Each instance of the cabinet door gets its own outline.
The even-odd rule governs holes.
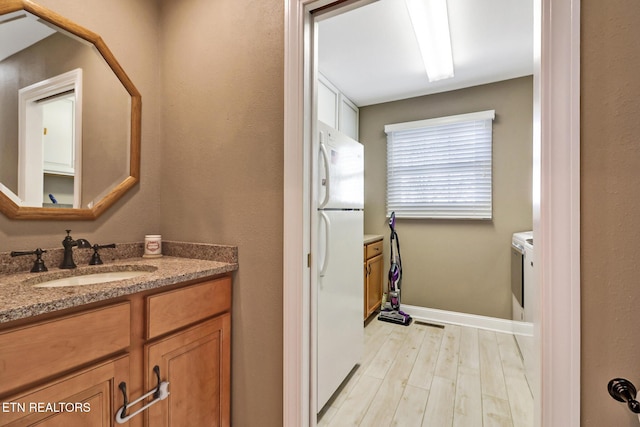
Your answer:
[[[0,426],[75,427],[105,427],[113,425],[115,412],[123,402],[118,390],[118,383],[129,380],[129,356],[124,356],[85,369],[44,385],[20,395],[12,396],[1,399],[4,403],[0,412]],[[11,402],[11,406],[6,406],[6,402]]]
[[[156,387],[156,379],[153,370],[154,365],[159,365],[161,378],[169,382],[169,397],[148,408],[147,426],[157,427],[164,426],[230,426],[230,314],[225,314],[178,333],[173,334],[157,342],[145,346],[145,380],[148,391]]]
[[[358,140],[359,134],[359,111],[358,107],[342,94],[340,94],[339,115],[339,130],[355,140]]]
[[[366,302],[367,306],[367,315],[369,315],[379,308],[382,300],[383,263],[383,258],[381,254],[372,258],[367,261],[367,290],[366,294],[367,300]]]
[[[320,75],[318,82],[318,119],[333,128],[338,130],[339,91],[324,78]]]

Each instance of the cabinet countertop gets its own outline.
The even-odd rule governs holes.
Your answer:
[[[52,267],[47,273],[20,273],[0,275],[0,323],[26,318],[95,302],[107,300],[143,291],[227,273],[238,270],[237,258],[222,261],[187,258],[172,256],[164,256],[159,258],[146,258],[138,257],[114,260],[99,266],[80,266],[74,270],[63,270]],[[142,266],[155,266],[156,270],[135,278],[90,285],[52,288],[37,288],[32,285],[45,281],[76,275],[115,269],[128,270],[127,266]]]
[[[381,240],[383,240],[383,236],[382,235],[372,234],[364,234],[363,239],[364,237],[364,243],[365,245],[371,243]]]

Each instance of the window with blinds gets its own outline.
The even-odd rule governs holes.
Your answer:
[[[494,110],[479,112],[384,126],[387,137],[387,216],[394,212],[398,218],[486,219],[492,219],[492,122],[495,116]]]

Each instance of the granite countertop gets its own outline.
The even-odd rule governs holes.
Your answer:
[[[75,249],[77,269],[67,270],[50,267],[60,254],[55,253],[50,255],[52,263],[46,260],[50,271],[42,273],[29,273],[27,268],[17,272],[6,272],[0,275],[0,323],[26,318],[55,311],[109,299],[192,280],[209,277],[238,270],[237,248],[232,246],[203,244],[195,244],[180,242],[163,242],[163,256],[158,258],[144,258],[142,244],[122,244],[118,250],[109,251],[105,249],[101,251],[104,264],[96,266],[90,266],[79,262],[79,258],[88,259],[92,252],[77,255],[81,250]],[[136,270],[154,270],[134,278],[89,285],[51,288],[39,288],[32,285],[64,277],[108,271],[134,271]],[[5,270],[11,268],[4,264]],[[5,254],[0,254],[1,261]],[[26,257],[32,262],[32,257]]]
[[[368,244],[383,239],[383,237],[382,235],[372,234],[364,234],[364,244]]]

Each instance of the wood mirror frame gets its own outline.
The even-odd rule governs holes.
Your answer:
[[[48,220],[92,220],[97,218],[107,209],[111,206],[139,181],[140,177],[141,108],[141,96],[100,36],[74,23],[62,16],[28,0],[0,0],[0,15],[21,10],[28,12],[46,21],[71,34],[92,44],[97,50],[131,97],[130,147],[129,166],[129,176],[113,188],[100,200],[93,204],[92,208],[65,208],[31,207],[19,206],[1,191],[0,194],[0,211],[11,219]]]

